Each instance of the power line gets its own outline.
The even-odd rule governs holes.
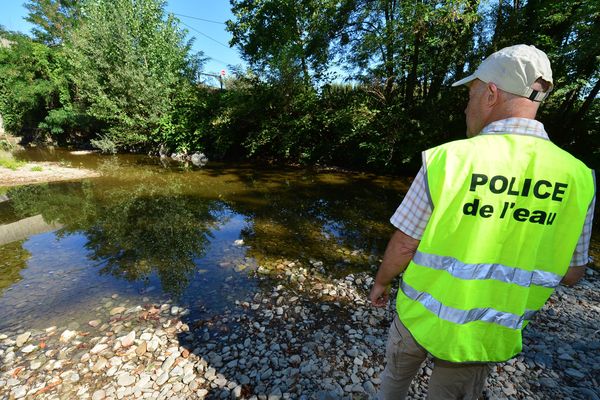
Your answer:
[[[182,24],[205,37],[217,43],[226,48],[231,49],[228,45],[226,45],[219,41],[206,34],[187,24],[183,22],[181,22]]]
[[[224,61],[217,59],[213,57],[207,56],[208,59],[215,61],[226,66],[228,66],[232,63],[228,63]]]
[[[227,24],[223,22],[206,19],[201,18],[197,17],[174,13],[173,15],[197,20],[218,24],[225,25]]]

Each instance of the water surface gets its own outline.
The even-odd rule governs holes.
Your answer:
[[[59,161],[65,165],[80,166],[100,171],[103,177],[80,181],[32,185],[0,189],[10,199],[0,203],[0,331],[83,323],[93,318],[99,303],[109,307],[125,300],[135,304],[170,300],[191,310],[192,316],[205,317],[220,312],[238,300],[246,300],[262,289],[252,276],[260,265],[268,269],[287,260],[297,260],[299,265],[310,267],[314,261],[322,261],[325,274],[337,276],[356,270],[369,269],[376,265],[392,230],[388,221],[407,188],[408,180],[393,177],[289,168],[262,168],[254,166],[211,163],[202,168],[141,156],[72,155],[64,151],[33,150],[22,153],[20,157],[27,160]],[[11,235],[1,234],[2,227],[11,231]]]

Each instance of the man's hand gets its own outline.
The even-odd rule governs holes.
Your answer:
[[[566,274],[561,281],[562,284],[568,286],[573,286],[582,279],[585,275],[586,266],[574,266],[569,268]]]
[[[369,299],[372,305],[376,307],[383,307],[387,306],[389,298],[389,285],[385,286],[376,282],[372,288],[369,295]]]
[[[372,305],[376,307],[384,307],[388,304],[390,284],[394,278],[403,272],[414,255],[420,241],[407,235],[400,230],[396,230],[389,241],[380,266],[376,276],[374,285],[369,296]]]

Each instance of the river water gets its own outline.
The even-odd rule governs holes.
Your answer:
[[[22,160],[57,161],[67,165],[101,171],[102,177],[78,181],[0,188],[0,277],[0,332],[49,327],[53,325],[75,327],[93,318],[99,304],[109,307],[113,303],[128,301],[135,304],[169,301],[191,310],[191,318],[207,318],[268,288],[252,277],[261,269],[272,269],[285,262],[287,268],[320,268],[325,275],[342,276],[350,271],[374,269],[393,230],[388,221],[408,187],[409,179],[371,175],[289,168],[263,168],[255,166],[211,163],[201,168],[151,157],[128,155],[112,156],[71,154],[65,151],[29,150],[18,155]]]

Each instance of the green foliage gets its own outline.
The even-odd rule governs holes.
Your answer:
[[[98,149],[103,153],[108,154],[115,154],[117,151],[117,146],[110,138],[106,137],[101,137],[97,139],[92,139],[90,142],[92,146]]]
[[[195,75],[195,71],[189,71],[195,64],[190,62],[189,43],[184,42],[185,32],[178,27],[177,21],[171,14],[165,18],[164,1],[156,0],[143,0],[132,2],[128,0],[109,1],[105,0],[90,0],[83,3],[82,10],[84,18],[73,32],[66,53],[69,67],[70,79],[77,88],[79,97],[86,114],[96,119],[104,128],[104,138],[114,143],[116,147],[133,150],[146,148],[179,131],[181,127],[173,126],[174,104],[180,90],[185,84],[186,77]]]
[[[25,162],[17,160],[15,160],[11,153],[5,152],[1,152],[0,150],[0,167],[7,168],[7,169],[16,170],[26,164]]]
[[[34,25],[32,32],[36,40],[48,45],[58,45],[63,43],[68,34],[77,23],[79,18],[79,2],[76,0],[29,0],[24,6],[29,12],[26,20]]]
[[[17,133],[25,133],[32,137],[36,137],[38,125],[44,118],[48,109],[53,107],[57,98],[60,83],[54,79],[55,55],[47,46],[31,41],[27,36],[16,34],[7,35],[11,43],[9,47],[0,48],[0,112],[3,117],[6,131]]]
[[[13,150],[14,148],[13,144],[7,140],[5,139],[0,139],[0,155],[2,151],[3,152],[8,152]]]
[[[157,150],[184,152],[203,151],[212,159],[252,159],[307,164],[333,164],[351,168],[384,171],[413,170],[418,166],[422,149],[463,136],[466,91],[448,86],[471,71],[485,56],[505,45],[531,43],[547,52],[553,64],[555,90],[538,113],[554,141],[594,167],[600,167],[598,135],[600,128],[600,40],[600,2],[575,0],[528,0],[523,2],[463,0],[442,1],[354,0],[333,1],[231,0],[234,20],[226,22],[233,41],[251,67],[226,80],[225,91],[199,85],[197,77],[203,58],[193,53],[176,18],[165,14],[165,0],[85,0],[81,1],[31,0],[26,5],[30,12],[28,20],[36,25],[33,40],[25,36],[1,31],[0,36],[15,43],[0,50],[0,110],[8,130],[38,140],[48,136],[60,144],[92,144],[105,152]],[[335,75],[345,77],[351,84],[332,80]]]
[[[327,68],[327,63],[331,58],[330,43],[337,33],[337,29],[348,12],[346,7],[338,7],[338,1],[308,0],[297,1],[265,0],[258,1],[248,0],[231,0],[232,11],[237,21],[228,21],[227,28],[233,36],[230,44],[239,46],[247,60],[261,75],[288,82],[303,81],[306,85],[310,84],[312,74],[319,79]]]

